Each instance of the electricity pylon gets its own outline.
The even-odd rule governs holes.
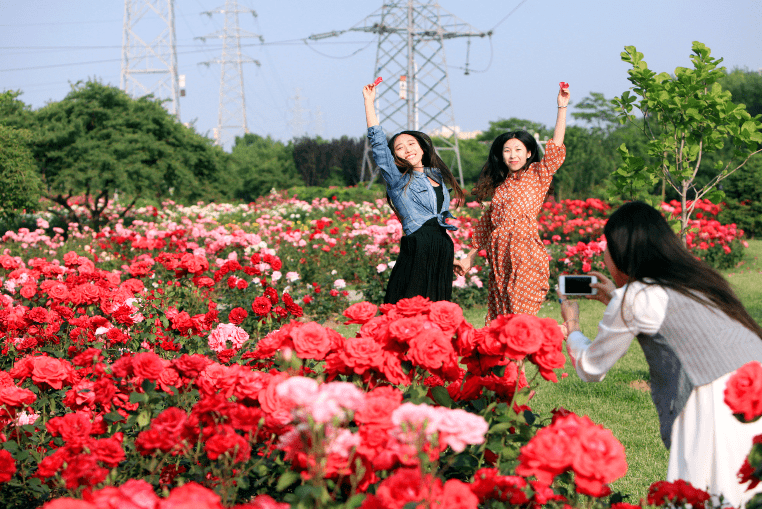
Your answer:
[[[379,85],[376,98],[376,109],[381,124],[390,132],[405,130],[431,131],[445,126],[452,129],[452,141],[443,138],[448,146],[436,147],[440,150],[452,150],[462,186],[463,178],[449,79],[443,42],[447,39],[462,37],[484,37],[492,34],[476,29],[440,7],[437,1],[385,1],[381,8],[350,29],[314,35],[308,38],[314,40],[339,35],[348,31],[378,33],[378,41],[374,73],[368,82],[372,82],[377,75],[383,77],[385,84]],[[364,180],[367,174],[371,182],[375,178],[367,140],[360,180]]]
[[[217,144],[224,147],[232,143],[237,135],[242,135],[249,132],[246,117],[246,104],[243,80],[243,63],[253,63],[259,66],[260,62],[243,54],[241,50],[241,38],[257,38],[262,42],[262,36],[239,29],[239,13],[250,14],[256,17],[256,12],[239,6],[236,0],[226,0],[225,5],[204,13],[211,17],[214,13],[224,14],[225,20],[223,30],[206,36],[199,39],[217,38],[222,40],[222,53],[220,58],[209,61],[203,64],[219,63],[221,68],[219,106],[218,113],[218,124],[214,134]]]
[[[180,121],[179,89],[177,69],[176,39],[174,21],[174,0],[125,0],[121,77],[121,89],[134,98],[152,93],[157,99],[166,99],[165,108]]]

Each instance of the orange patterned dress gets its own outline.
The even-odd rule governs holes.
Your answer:
[[[544,157],[540,162],[531,164],[527,169],[508,175],[505,181],[496,189],[490,205],[478,222],[474,230],[473,239],[476,248],[485,250],[490,265],[487,325],[499,315],[520,313],[536,315],[549,289],[549,259],[548,254],[539,236],[537,218],[553,176],[565,159],[565,147],[555,145],[552,139],[547,142]]]

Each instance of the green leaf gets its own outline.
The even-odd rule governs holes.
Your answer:
[[[454,403],[448,392],[446,388],[442,386],[436,386],[431,388],[431,393],[433,398],[435,402],[444,407],[452,408]]]
[[[276,487],[277,492],[281,492],[296,482],[300,479],[300,475],[298,473],[291,470],[286,470],[279,478]]]
[[[145,428],[150,423],[151,419],[151,412],[148,410],[144,410],[139,413],[137,420],[138,425],[142,428]]]
[[[147,394],[138,392],[132,392],[129,399],[129,403],[146,403],[149,401],[149,397]]]

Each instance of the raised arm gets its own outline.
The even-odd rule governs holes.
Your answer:
[[[376,95],[376,90],[373,84],[363,86],[363,95],[366,115],[367,127],[371,127],[379,124],[375,109],[374,103]]]
[[[566,88],[560,88],[557,100],[558,106],[558,112],[554,131],[553,142],[559,147],[563,145],[566,125],[566,116],[570,95],[568,87]]]

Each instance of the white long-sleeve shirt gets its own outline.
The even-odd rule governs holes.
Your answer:
[[[567,350],[580,378],[585,381],[602,381],[608,371],[627,351],[633,339],[640,333],[653,334],[659,331],[664,320],[669,298],[666,291],[662,287],[655,285],[649,285],[636,281],[615,290],[600,322],[597,337],[591,342],[582,332],[576,331],[569,334],[567,341]]]

